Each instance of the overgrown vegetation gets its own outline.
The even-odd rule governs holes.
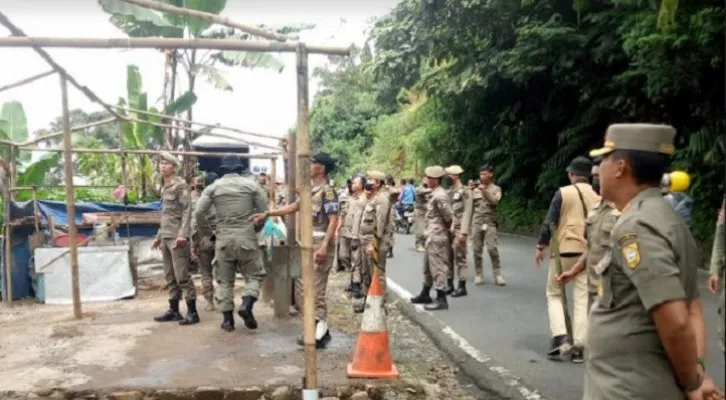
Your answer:
[[[495,163],[498,183],[504,188],[505,199],[500,209],[505,228],[532,232],[543,218],[554,189],[566,183],[565,166],[573,158],[601,144],[606,127],[614,122],[650,122],[671,124],[678,129],[676,167],[686,169],[692,176],[691,196],[695,199],[694,232],[705,249],[709,249],[718,206],[723,195],[724,147],[723,139],[724,79],[723,47],[724,11],[721,1],[707,0],[663,4],[642,0],[547,0],[525,1],[491,0],[435,1],[405,0],[375,24],[367,44],[351,61],[332,57],[327,68],[314,72],[323,87],[311,109],[313,149],[326,149],[340,160],[340,178],[375,167],[400,177],[419,176],[426,165],[458,163],[470,178],[484,162]]]

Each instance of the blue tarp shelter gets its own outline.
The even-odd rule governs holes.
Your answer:
[[[29,236],[33,235],[36,227],[32,224],[14,227],[11,234],[12,240],[12,289],[13,299],[34,296],[30,274],[30,264],[32,257],[30,251]],[[157,212],[161,210],[160,202],[138,205],[125,206],[117,203],[94,203],[78,202],[75,206],[76,224],[81,224],[83,213],[118,212]],[[68,224],[68,217],[66,209],[66,203],[54,201],[38,201],[38,207],[44,221],[50,216],[55,226],[63,226]],[[32,201],[27,202],[10,202],[10,208],[11,220],[34,215]],[[134,224],[129,226],[129,236],[151,237],[155,236],[158,230],[158,225],[151,224],[145,225]],[[6,285],[4,280],[5,272],[5,246],[3,242],[1,251],[3,272],[0,276],[0,291],[5,299]],[[117,231],[121,237],[127,237],[127,230],[124,225]],[[92,229],[77,229],[82,234],[91,235]]]

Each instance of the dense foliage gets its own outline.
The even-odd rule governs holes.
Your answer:
[[[405,0],[374,25],[367,47],[351,61],[332,59],[326,70],[315,72],[324,88],[313,105],[311,124],[314,147],[327,149],[339,158],[343,176],[377,166],[399,176],[418,176],[426,165],[460,163],[471,177],[483,162],[495,163],[498,183],[504,188],[506,201],[501,210],[507,227],[531,232],[542,217],[554,190],[566,182],[565,166],[571,159],[602,143],[605,128],[613,122],[663,122],[678,128],[676,166],[688,170],[694,178],[690,193],[695,199],[695,232],[700,241],[712,236],[716,210],[723,195],[724,145],[722,138],[724,101],[724,11],[720,0],[681,1],[676,12],[673,0],[660,5],[653,0],[540,0],[532,1],[489,0],[435,1]]]

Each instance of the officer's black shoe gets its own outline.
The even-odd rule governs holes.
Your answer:
[[[320,338],[321,339],[316,339],[316,349],[320,350],[321,349],[325,349],[332,338],[325,322],[316,321],[316,336],[318,335],[318,331],[322,329],[326,329],[324,333]],[[300,336],[297,340],[297,344],[304,347],[304,336]],[[324,326],[320,326],[321,323]]]
[[[178,323],[183,326],[190,325],[200,323],[200,319],[196,307],[196,300],[186,300],[188,314]]]
[[[164,313],[158,316],[154,317],[154,321],[158,322],[162,322],[179,321],[183,319],[183,316],[179,312],[179,300],[169,300],[170,308]]]
[[[223,322],[221,325],[221,329],[222,329],[228,332],[231,332],[235,330],[235,326],[233,314],[233,311],[225,311],[221,314],[223,314]]]
[[[559,360],[561,356],[565,354],[570,348],[568,335],[557,335],[552,340],[551,348],[548,353],[548,358],[552,360]]]
[[[254,317],[253,312],[253,306],[257,299],[251,296],[244,296],[242,305],[237,314],[243,319],[244,323],[247,328],[252,330],[257,329],[258,325]]]
[[[460,297],[465,296],[467,295],[466,282],[461,280],[460,279],[458,288],[451,294],[451,297]]]
[[[353,306],[353,309],[354,313],[359,314],[364,312],[365,308],[365,301],[358,300]]]
[[[360,299],[365,297],[365,294],[363,290],[362,284],[357,282],[351,284],[351,294],[354,299]]]
[[[424,309],[428,311],[444,310],[449,309],[445,291],[441,290],[437,290],[437,299],[433,302],[424,306]]]
[[[573,346],[570,355],[572,364],[573,363],[580,364],[584,362],[583,350],[583,346]]]
[[[448,280],[447,278],[447,288],[445,292],[446,295],[450,295],[453,294],[454,290],[454,280],[453,278],[449,278]]]
[[[417,296],[413,297],[410,299],[412,304],[428,304],[433,302],[432,298],[430,297],[430,293],[431,287],[429,286],[424,285],[422,290],[420,294]]]

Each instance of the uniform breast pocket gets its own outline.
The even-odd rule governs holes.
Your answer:
[[[603,246],[610,247],[612,238],[611,236],[612,232],[615,222],[613,221],[604,221],[601,227],[600,232],[600,244]]]
[[[374,221],[375,217],[375,210],[373,206],[369,205],[365,207],[363,214],[363,221],[367,223],[371,223]]]
[[[163,195],[163,204],[165,208],[174,207],[176,204],[176,195],[173,193],[170,193]]]

